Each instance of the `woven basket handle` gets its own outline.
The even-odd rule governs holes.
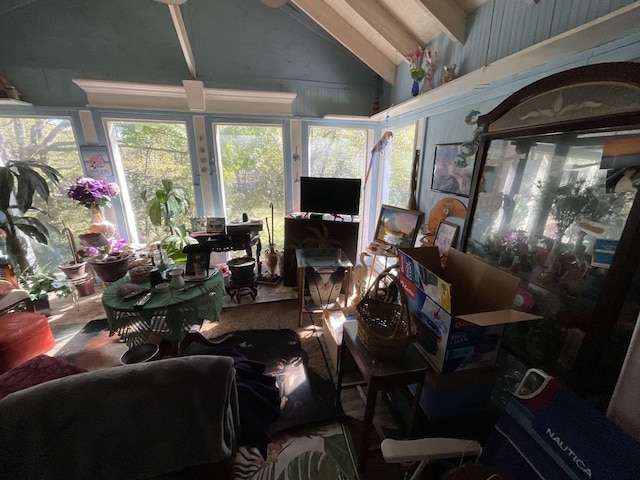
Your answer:
[[[407,315],[408,310],[408,306],[406,295],[402,286],[397,276],[393,273],[391,271],[398,268],[398,263],[382,270],[365,294],[365,297],[375,299],[375,297],[371,297],[370,293],[373,289],[378,290],[384,278],[388,276],[396,287],[400,295],[401,317]],[[401,322],[397,322],[391,338],[396,338]]]

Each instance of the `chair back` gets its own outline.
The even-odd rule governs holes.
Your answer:
[[[554,379],[537,370],[529,370],[505,408],[484,448],[481,462],[520,480],[539,479],[605,480],[609,479],[628,480],[640,478],[640,444],[603,414]]]

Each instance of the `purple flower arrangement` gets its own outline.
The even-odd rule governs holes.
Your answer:
[[[108,182],[103,179],[96,179],[79,177],[74,184],[70,186],[67,193],[68,197],[78,202],[82,205],[88,208],[94,208],[98,207],[111,206],[111,199],[115,197],[120,191],[117,184]]]

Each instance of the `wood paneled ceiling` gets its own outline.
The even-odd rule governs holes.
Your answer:
[[[395,80],[395,67],[403,62],[407,62],[405,54],[418,47],[424,47],[434,38],[444,32],[455,43],[463,44],[465,39],[466,16],[483,4],[486,0],[290,0],[288,1],[302,11],[391,85]],[[260,0],[274,9],[286,4],[287,0]]]

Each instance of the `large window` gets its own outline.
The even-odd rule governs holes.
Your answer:
[[[352,129],[315,126],[309,128],[309,175],[319,177],[360,178],[364,178],[364,167],[367,156],[366,147],[367,131],[363,129]]]
[[[66,238],[61,235],[59,229],[67,227],[77,234],[85,231],[91,220],[89,213],[79,215],[75,203],[66,196],[66,187],[78,177],[83,175],[79,159],[76,138],[69,119],[57,118],[0,117],[0,164],[4,165],[9,162],[34,161],[48,165],[58,170],[63,177],[59,190],[52,189],[48,204],[44,203],[38,195],[34,196],[34,210],[27,211],[27,216],[33,216],[42,221],[49,230],[48,246],[26,239],[27,253],[30,263],[39,265],[40,271],[55,272],[58,264],[73,259]]]
[[[393,135],[392,141],[385,152],[386,163],[384,162],[381,198],[382,203],[403,208],[407,207],[411,193],[411,178],[413,161],[415,153],[415,123],[390,129]]]
[[[215,131],[221,175],[221,190],[223,194],[226,222],[240,221],[244,213],[252,220],[269,220],[269,233],[265,224],[263,231],[262,243],[266,246],[268,242],[267,238],[270,233],[277,248],[282,248],[284,243],[285,192],[284,177],[284,159],[282,133],[282,126],[251,125],[215,125]],[[271,204],[273,204],[273,229],[271,225]]]
[[[175,225],[191,228],[190,220],[196,212],[193,181],[186,127],[184,123],[171,123],[128,121],[108,121],[107,125],[115,162],[121,166],[121,174],[125,177],[118,179],[122,192],[120,200],[123,204],[129,230],[128,240],[146,243],[162,240],[168,233],[163,227],[152,225],[147,212],[147,204],[143,201],[142,192],[146,191],[148,196],[154,196],[157,189],[161,188],[161,179],[171,179],[174,187],[183,189],[190,203],[190,211],[172,220]]]

